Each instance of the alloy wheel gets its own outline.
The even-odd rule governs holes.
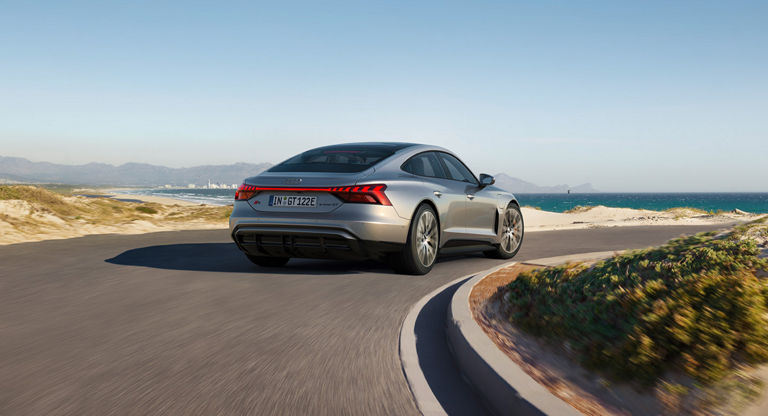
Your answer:
[[[432,265],[436,257],[438,241],[438,231],[437,222],[435,216],[432,212],[427,210],[423,212],[419,218],[416,230],[416,249],[419,260],[422,265],[428,267]]]
[[[523,230],[522,219],[518,210],[509,208],[505,211],[502,226],[502,242],[501,246],[504,251],[511,253],[517,250],[521,242]]]

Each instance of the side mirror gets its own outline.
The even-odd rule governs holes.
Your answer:
[[[482,187],[484,187],[492,185],[496,182],[493,176],[486,174],[481,174],[479,175],[480,185]]]

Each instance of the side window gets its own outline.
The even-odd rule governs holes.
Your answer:
[[[447,178],[454,180],[477,184],[477,180],[472,173],[463,163],[453,156],[445,153],[439,153],[440,158],[444,163],[444,165],[447,170]]]
[[[402,167],[403,170],[414,175],[430,177],[444,177],[443,169],[436,155],[432,152],[426,152],[417,155],[409,159]]]

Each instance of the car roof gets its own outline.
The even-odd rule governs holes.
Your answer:
[[[348,143],[343,143],[318,147],[310,150],[327,149],[325,150],[341,149],[349,147],[367,148],[376,149],[387,149],[396,152],[402,149],[419,145],[415,143],[395,142],[352,142]]]
[[[342,143],[314,148],[309,150],[316,150],[323,149],[327,150],[342,149],[346,147],[358,147],[376,149],[387,149],[396,152],[406,149],[410,151],[440,151],[452,153],[450,150],[439,146],[427,144],[407,142],[351,142],[349,143]]]

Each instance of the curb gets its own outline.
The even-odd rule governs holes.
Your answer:
[[[437,415],[446,415],[445,411],[432,391],[421,369],[417,352],[415,328],[419,313],[430,300],[451,286],[471,278],[478,273],[473,273],[458,278],[439,287],[423,297],[411,306],[401,326],[399,337],[399,352],[402,370],[407,380],[409,388],[421,413],[426,416]],[[495,270],[500,267],[495,267],[490,270]]]
[[[399,337],[399,354],[401,362],[401,367],[418,408],[422,415],[428,416],[446,414],[430,387],[420,367],[416,345],[415,325],[418,315],[428,301],[447,288],[457,283],[471,278],[475,274],[470,274],[451,281],[429,293],[412,305],[401,326]]]
[[[474,387],[477,393],[496,414],[535,415],[580,415],[581,413],[553,394],[533,379],[503,353],[483,331],[473,318],[469,304],[469,296],[475,284],[494,271],[515,263],[511,262],[476,275],[460,286],[453,296],[447,315],[447,338],[460,370]],[[580,261],[600,259],[612,256],[616,251],[597,252],[532,260],[525,262],[545,266],[558,264],[570,261]]]

